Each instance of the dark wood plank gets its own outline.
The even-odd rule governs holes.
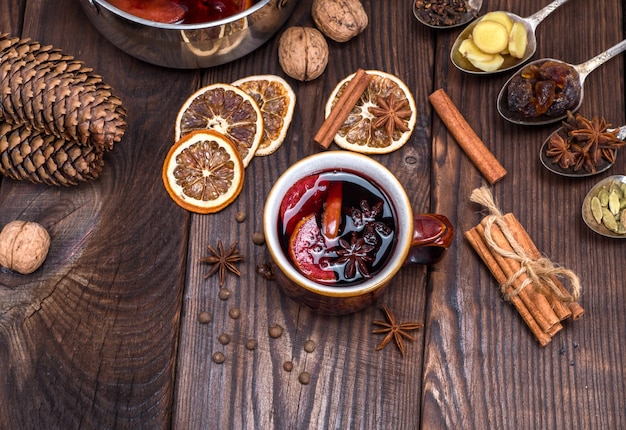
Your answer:
[[[27,2],[22,35],[56,47],[84,61],[113,86],[127,109],[129,126],[124,139],[106,156],[104,172],[98,180],[69,188],[56,188],[4,180],[0,197],[0,225],[15,219],[35,220],[49,229],[52,239],[49,257],[38,273],[25,277],[0,271],[0,318],[1,336],[0,361],[4,367],[0,392],[0,428],[115,428],[165,428],[169,426],[173,396],[176,344],[182,299],[187,231],[190,217],[173,204],[165,192],[160,179],[160,165],[173,140],[173,123],[178,105],[194,86],[196,73],[172,71],[142,63],[122,53],[105,40],[87,20],[78,2],[60,0],[48,2]],[[20,2],[9,2],[11,11],[18,10]],[[19,25],[11,29],[19,35]]]
[[[483,78],[467,77],[438,63],[439,72],[434,80],[445,87],[466,118],[510,172],[504,179],[491,188],[503,212],[513,212],[527,229],[539,248],[555,262],[573,270],[582,278],[584,292],[582,302],[588,313],[578,322],[569,321],[546,348],[540,348],[513,307],[502,301],[494,280],[470,247],[460,236],[443,271],[435,273],[429,304],[425,355],[422,427],[427,428],[620,428],[625,424],[624,365],[613,358],[624,355],[623,345],[611,341],[624,335],[624,316],[617,310],[625,304],[621,292],[625,274],[623,265],[616,262],[624,257],[622,243],[598,237],[585,227],[580,216],[580,206],[587,191],[598,178],[580,179],[561,178],[548,172],[541,166],[537,155],[542,142],[555,127],[545,126],[535,129],[511,125],[500,119],[492,101],[508,76]],[[535,59],[551,56],[577,65],[623,39],[622,5],[617,1],[600,8],[588,3],[568,2],[538,26],[538,47]],[[434,195],[441,196],[440,211],[453,213],[457,229],[462,232],[477,224],[482,217],[479,207],[469,201],[469,193],[485,183],[440,123],[434,122]],[[586,116],[601,115],[617,126],[624,122],[623,58],[616,58],[590,75],[585,84],[585,100],[580,113]],[[514,2],[488,2],[486,10],[507,10],[528,16],[545,5],[544,1]],[[455,35],[438,40],[440,49],[447,52]],[[600,177],[623,172],[625,163],[622,157],[610,172]]]
[[[323,76],[311,82],[301,83],[288,78],[297,94],[296,114],[285,143],[277,152],[268,157],[255,159],[247,169],[244,190],[234,205],[216,215],[205,217],[193,217],[186,294],[180,340],[174,427],[261,428],[294,428],[310,426],[320,428],[365,428],[418,426],[419,416],[422,333],[417,332],[417,341],[409,346],[407,357],[403,360],[393,345],[380,352],[373,350],[382,338],[371,334],[373,320],[383,318],[381,310],[375,306],[353,315],[338,317],[316,315],[283,297],[273,284],[255,275],[255,267],[270,260],[265,248],[251,244],[251,234],[261,229],[264,200],[273,182],[288,165],[305,156],[322,150],[311,140],[323,120],[323,107],[330,92],[339,80],[359,68],[381,69],[402,77],[416,95],[420,126],[408,144],[397,153],[375,157],[403,179],[416,211],[428,211],[430,206],[428,140],[430,121],[427,96],[431,88],[431,70],[434,58],[429,31],[421,27],[405,9],[375,2],[363,2],[371,21],[366,31],[348,43],[329,42],[330,62]],[[424,267],[405,268],[381,299],[403,319],[421,321],[424,314],[427,271]],[[218,299],[218,278],[202,279],[206,269],[197,262],[219,239],[228,244],[238,239],[246,261],[240,278],[229,277],[225,286],[233,293],[228,301]],[[208,70],[204,82],[229,81],[254,73],[275,73],[284,76],[277,61],[277,37],[254,54],[229,65]],[[301,1],[286,26],[312,26],[309,1]],[[286,330],[277,340],[268,337],[268,326],[280,323]],[[197,316],[202,310],[213,314],[213,321],[207,326],[198,323]],[[210,360],[216,350],[225,353],[226,361],[218,366]],[[255,338],[260,345],[256,351],[246,351],[244,344],[248,338]],[[306,353],[302,346],[309,338],[318,345],[314,353]],[[299,384],[298,375],[306,370],[312,377],[310,385]],[[224,347],[217,340],[221,333],[231,334],[232,342]],[[248,214],[245,223],[236,224],[233,217],[239,210]],[[241,310],[241,319],[233,320],[227,314],[233,306]],[[293,372],[283,370],[284,361],[293,361]]]
[[[200,71],[169,70],[135,60],[108,43],[90,24],[76,1],[9,0],[0,4],[0,23],[4,31],[41,41],[82,59],[114,87],[128,111],[129,128],[124,139],[106,158],[105,170],[99,180],[69,188],[56,188],[0,179],[0,226],[14,219],[36,220],[49,228],[53,246],[43,268],[30,276],[20,276],[0,270],[0,428],[453,428],[626,428],[626,359],[623,287],[626,250],[620,241],[599,237],[586,228],[579,214],[583,197],[596,179],[625,171],[623,153],[610,171],[595,178],[566,179],[545,171],[537,158],[539,147],[554,126],[526,127],[510,125],[499,117],[493,103],[508,74],[480,77],[462,74],[450,63],[448,54],[458,30],[435,32],[417,24],[407,3],[362,1],[371,21],[365,32],[346,44],[330,42],[331,63],[321,78],[304,84],[290,79],[299,100],[286,143],[272,156],[256,158],[247,169],[243,192],[232,206],[213,216],[190,215],[170,201],[160,181],[161,163],[173,140],[174,119],[181,103],[198,87],[213,82],[228,82],[255,73],[282,73],[277,60],[277,36],[253,53],[233,63]],[[306,155],[321,151],[311,140],[322,121],[325,99],[338,80],[360,67],[384,70],[400,76],[415,94],[419,121],[410,142],[398,152],[376,157],[401,179],[417,212],[432,211],[448,215],[458,232],[453,247],[440,265],[405,267],[381,300],[401,319],[425,322],[403,359],[393,345],[374,351],[381,337],[371,334],[373,320],[383,317],[378,305],[344,317],[320,316],[300,307],[280,293],[274,283],[255,274],[256,267],[270,260],[265,247],[252,244],[252,234],[261,230],[264,199],[280,172]],[[441,86],[509,172],[492,190],[503,211],[515,213],[545,255],[582,276],[584,318],[567,322],[549,345],[541,349],[513,307],[502,301],[495,281],[461,235],[483,216],[468,194],[485,182],[431,109],[427,96]],[[608,0],[600,6],[587,2],[570,1],[539,25],[537,57],[556,57],[577,65],[624,38],[624,1]],[[622,55],[593,72],[586,81],[582,114],[603,116],[614,125],[625,124],[624,60]],[[220,300],[218,278],[204,279],[208,267],[198,262],[219,239],[228,244],[237,240],[246,261],[240,264],[241,277],[227,276],[228,300]],[[505,9],[527,17],[547,4],[547,0],[486,2],[483,11]],[[311,0],[302,0],[286,25],[313,25],[310,13]],[[275,340],[267,334],[269,325],[282,324],[284,334]],[[218,366],[210,358],[216,350],[225,353],[226,361]],[[205,310],[213,316],[210,324],[199,324],[198,314]],[[304,386],[297,379],[306,370],[312,382]],[[222,346],[217,337],[226,332],[232,342]],[[317,343],[313,352],[303,350],[307,339]],[[248,338],[259,342],[255,350],[244,348]],[[234,220],[239,210],[248,216],[241,224]],[[228,315],[233,307],[242,313],[237,320]],[[291,373],[282,369],[285,361],[294,363]]]

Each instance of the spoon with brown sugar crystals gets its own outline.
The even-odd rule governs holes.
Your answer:
[[[584,81],[591,72],[626,49],[626,39],[587,61],[576,66],[556,59],[546,58],[534,61],[525,66],[519,71],[513,74],[503,86],[499,93],[497,100],[497,109],[501,116],[509,122],[522,125],[543,125],[558,122],[567,117],[567,111],[576,112],[582,104],[584,92]]]

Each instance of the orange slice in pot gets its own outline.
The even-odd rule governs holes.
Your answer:
[[[197,130],[187,134],[174,144],[166,156],[162,170],[162,178],[166,189],[171,198],[180,206],[187,210],[200,214],[214,213],[223,209],[235,200],[243,187],[244,177],[244,167],[238,151],[234,144],[226,136],[211,130]]]
[[[236,147],[241,157],[244,167],[248,165],[261,142],[264,133],[263,116],[255,100],[243,90],[230,84],[216,83],[202,88],[190,96],[180,109],[176,120],[175,131],[175,141],[194,130],[214,130],[226,136]]]
[[[263,138],[255,154],[258,156],[265,156],[274,152],[280,147],[284,140],[292,120],[295,107],[296,97],[295,93],[289,84],[281,77],[274,75],[255,75],[245,77],[234,82],[232,84],[240,88],[253,97],[259,106],[263,116],[264,130]]]
[[[334,138],[335,143],[341,148],[367,154],[378,154],[389,153],[402,147],[409,139],[415,127],[417,116],[417,110],[414,98],[406,84],[395,75],[377,70],[368,70],[367,73],[373,75],[372,80],[352,110]],[[351,74],[338,83],[331,93],[325,107],[325,115],[328,117],[334,105],[343,93],[354,74]]]

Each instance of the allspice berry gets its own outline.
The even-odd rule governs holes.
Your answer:
[[[324,36],[320,31],[312,27],[303,27],[293,26],[286,29],[282,34],[279,40],[278,54],[280,66],[286,74],[295,79],[302,81],[310,81],[320,76],[325,70],[328,63],[328,45]]]
[[[43,263],[47,256],[50,245],[50,238],[49,234],[45,228],[36,222],[18,221],[11,222],[4,227],[0,233],[0,265],[4,267],[22,274],[30,274],[39,268]]]
[[[268,332],[271,338],[277,338],[281,336],[283,332],[283,327],[278,324],[274,324],[269,327]]]
[[[311,381],[311,377],[310,373],[305,371],[300,374],[298,378],[300,383],[303,385],[308,385]]]

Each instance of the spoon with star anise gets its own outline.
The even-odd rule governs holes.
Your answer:
[[[626,126],[613,128],[602,118],[594,117],[590,119],[567,112],[567,119],[563,122],[563,126],[554,131],[544,142],[540,151],[540,159],[545,168],[558,175],[570,177],[583,177],[595,175],[606,171],[614,164],[618,149],[626,144]]]

